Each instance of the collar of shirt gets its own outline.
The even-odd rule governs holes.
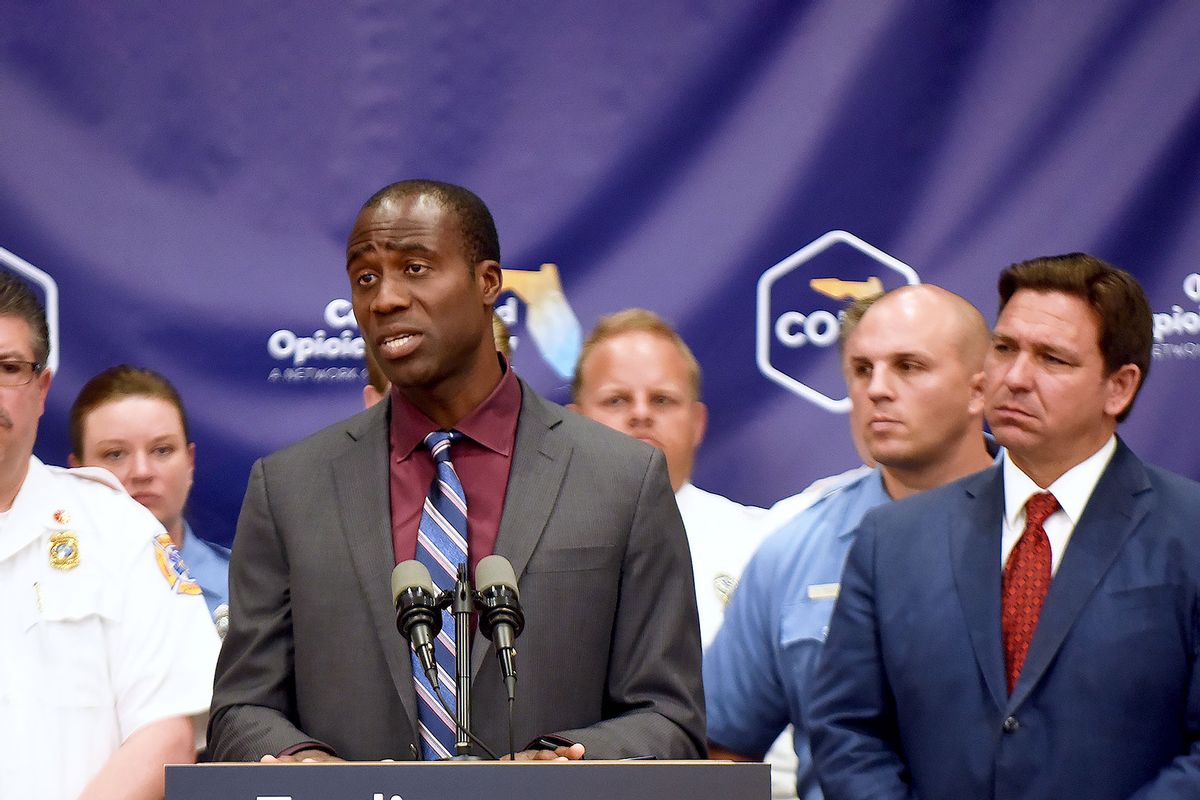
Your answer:
[[[847,504],[841,509],[842,515],[835,520],[829,520],[835,529],[837,539],[844,539],[850,537],[857,531],[858,522],[865,513],[864,508],[868,510],[891,501],[884,485],[881,466],[876,465],[871,471],[854,480],[832,487],[809,509],[823,517],[828,517],[827,501],[836,496],[851,491],[858,492],[857,502]],[[856,515],[859,519],[851,522]]]
[[[1093,492],[1116,449],[1116,439],[1114,435],[1094,454],[1070,469],[1044,490],[1016,466],[1009,457],[1004,457],[1002,466],[1005,498],[1005,509],[1002,530],[1001,564],[1002,568],[1023,532],[1025,521],[1025,504],[1032,495],[1045,491],[1052,493],[1061,507],[1049,516],[1043,526],[1051,545],[1052,555],[1052,574],[1056,572],[1074,530]]]
[[[503,356],[498,354],[503,371],[502,378],[487,398],[455,426],[455,430],[484,447],[508,458],[512,455],[521,402],[520,386],[512,370]],[[398,462],[408,459],[430,432],[439,430],[439,426],[432,422],[393,386],[391,394],[391,445],[393,458]]]
[[[1025,474],[1008,458],[1003,459],[1003,472],[1006,522],[1011,526],[1024,525],[1025,505],[1032,495],[1048,490],[1058,501],[1061,510],[1054,513],[1065,513],[1072,526],[1077,523],[1093,492],[1116,449],[1116,440],[1114,435],[1094,454],[1070,469],[1044,490]]]
[[[521,386],[512,369],[502,360],[503,376],[489,396],[454,427],[465,435],[453,448],[452,459],[468,503],[468,562],[471,574],[481,558],[492,553],[499,534],[521,407]],[[389,426],[390,447],[389,498],[393,550],[397,563],[415,557],[422,507],[436,473],[431,455],[421,444],[423,438],[438,427],[401,395],[392,392],[392,422]]]

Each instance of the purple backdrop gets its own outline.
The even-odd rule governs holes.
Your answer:
[[[655,309],[676,323],[703,364],[711,421],[695,482],[747,502],[767,504],[855,461],[842,416],[826,408],[844,394],[834,363],[837,300],[812,288],[811,279],[907,281],[898,265],[965,295],[993,317],[996,272],[1014,260],[1082,248],[1132,270],[1150,292],[1159,338],[1151,380],[1123,434],[1144,457],[1199,478],[1194,402],[1200,351],[1200,71],[1196,67],[1200,6],[1185,2],[714,2],[679,0],[637,4],[313,2],[308,4],[8,2],[0,9],[0,247],[46,272],[57,283],[61,358],[37,451],[59,464],[67,457],[66,410],[83,381],[122,360],[156,368],[178,383],[193,421],[199,467],[190,516],[202,535],[229,540],[251,460],[358,409],[361,380],[353,320],[345,315],[344,237],[362,199],[392,179],[421,176],[460,182],[481,194],[496,214],[508,269],[557,264],[561,288],[533,281],[504,304],[518,338],[515,367],[553,398],[565,400],[563,368],[580,333],[604,313],[635,304]],[[853,233],[814,254],[788,258],[833,229]]]

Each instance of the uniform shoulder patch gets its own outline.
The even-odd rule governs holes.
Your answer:
[[[164,532],[155,537],[155,557],[160,571],[173,591],[178,594],[198,595],[202,593],[198,584],[191,576],[181,554],[168,534]]]

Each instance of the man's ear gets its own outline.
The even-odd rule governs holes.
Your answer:
[[[706,433],[707,428],[708,414],[707,407],[703,402],[695,401],[694,408],[695,415],[693,437],[693,447],[698,448],[702,442]]]
[[[970,377],[968,385],[968,411],[972,416],[982,414],[985,406],[985,395],[984,390],[985,372],[981,370]]]
[[[1125,411],[1133,400],[1141,379],[1141,371],[1139,367],[1131,363],[1127,363],[1112,372],[1105,380],[1105,389],[1106,395],[1104,407],[1105,413],[1115,418]]]
[[[476,277],[483,299],[489,307],[493,306],[503,290],[503,275],[501,266],[498,262],[489,259],[477,262],[475,266]]]

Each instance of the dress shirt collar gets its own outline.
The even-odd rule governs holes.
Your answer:
[[[505,358],[498,354],[503,372],[502,378],[487,398],[455,426],[455,430],[484,447],[506,457],[511,457],[515,439],[515,431],[521,404],[520,384]],[[441,429],[393,387],[391,394],[391,418],[393,455],[397,461],[404,461],[417,449],[428,433]]]
[[[890,502],[891,498],[886,489],[881,466],[876,465],[872,470],[856,480],[833,487],[823,494],[817,502],[822,502],[835,495],[859,487],[861,494],[860,501],[844,509],[861,515],[860,509],[864,507],[871,508]],[[844,524],[839,526],[836,535],[838,539],[846,539],[857,533],[858,525],[856,521],[854,524]]]
[[[1116,449],[1116,439],[1115,434],[1095,453],[1070,469],[1045,489],[1041,488],[1006,456],[1003,460],[1003,475],[1005,498],[1005,518],[1008,525],[1019,531],[1023,526],[1025,504],[1032,495],[1045,491],[1051,492],[1057,500],[1062,511],[1068,518],[1072,527],[1077,524],[1093,492]]]

